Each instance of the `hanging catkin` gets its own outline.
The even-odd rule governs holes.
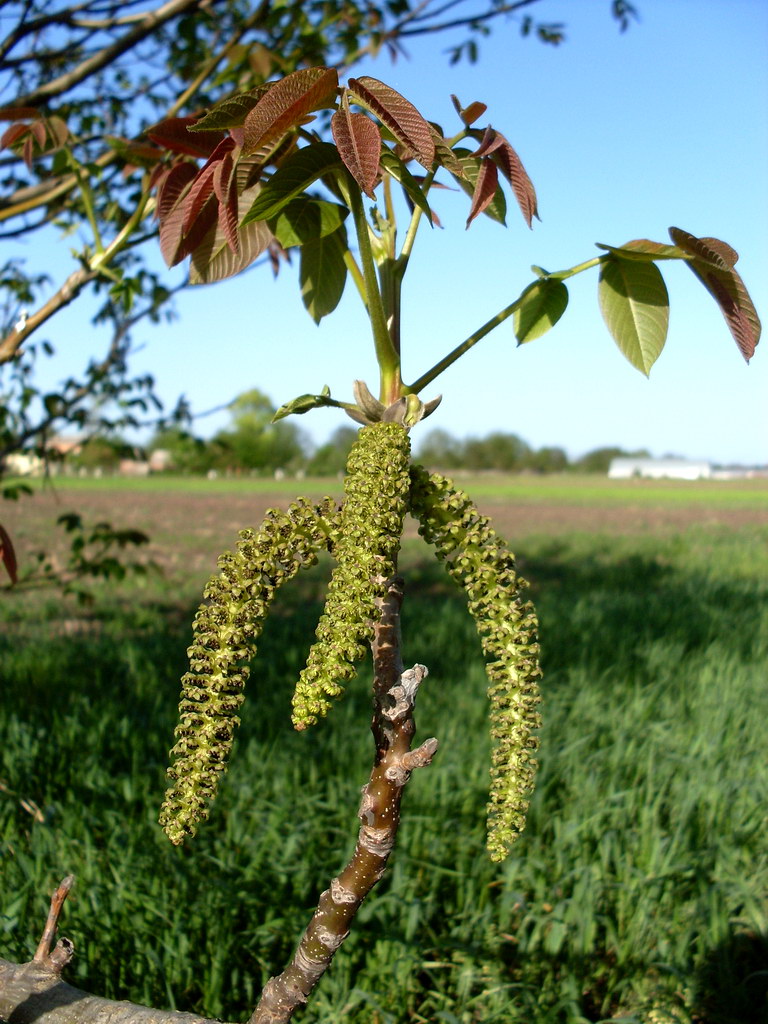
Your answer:
[[[189,671],[183,676],[179,723],[175,731],[176,743],[171,752],[173,762],[168,771],[171,781],[159,819],[170,840],[176,845],[195,833],[198,824],[206,818],[221,775],[226,769],[249,671],[248,662],[253,655],[269,608],[278,588],[301,569],[316,564],[319,550],[332,548],[338,530],[337,507],[329,497],[316,507],[301,498],[285,512],[270,509],[258,530],[243,530],[234,553],[228,552],[219,557],[219,573],[211,579],[204,590],[205,603],[200,606],[193,624],[194,641],[188,649]]]
[[[324,610],[316,631],[317,638],[296,686],[293,701],[293,722],[297,729],[305,729],[327,713],[331,699],[342,693],[344,683],[354,678],[357,663],[364,657],[367,643],[371,640],[377,615],[376,599],[383,594],[386,581],[394,574],[408,498],[410,445],[408,431],[398,423],[378,422],[362,428],[348,458],[345,480],[345,499],[340,512],[338,540],[333,551],[337,562],[330,581]]]
[[[493,860],[502,860],[524,825],[536,769],[537,730],[541,724],[538,710],[540,670],[536,615],[532,604],[523,597],[528,584],[516,572],[513,554],[465,493],[456,489],[450,481],[414,465],[412,472],[411,510],[420,522],[420,533],[434,547],[454,580],[465,590],[487,660],[491,732],[493,743],[488,818],[488,848]]]

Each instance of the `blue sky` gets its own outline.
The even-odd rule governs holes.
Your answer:
[[[637,0],[642,20],[622,35],[608,13],[608,0],[548,0],[532,9],[537,17],[568,20],[568,41],[556,49],[520,37],[516,23],[500,23],[482,46],[479,64],[449,67],[444,51],[451,40],[443,35],[409,44],[410,60],[378,59],[353,70],[387,80],[450,134],[457,126],[449,96],[488,103],[488,119],[515,145],[537,189],[542,220],[530,231],[511,207],[506,230],[483,216],[465,232],[466,197],[443,191],[433,201],[445,228],[420,231],[405,286],[403,334],[404,378],[411,381],[511,300],[532,280],[531,263],[559,270],[595,256],[594,242],[618,244],[639,236],[666,242],[668,225],[724,239],[742,254],[738,268],[765,319],[768,288],[768,7],[763,0]],[[596,270],[571,280],[569,310],[549,335],[518,348],[509,324],[489,335],[432,387],[445,395],[441,408],[414,435],[439,426],[459,436],[502,430],[517,433],[534,446],[561,445],[573,456],[609,444],[726,462],[768,463],[768,348],[765,340],[748,368],[712,299],[684,266],[662,266],[672,302],[668,345],[647,379],[631,367],[612,342],[598,310]],[[138,328],[135,370],[154,372],[160,394],[169,405],[183,392],[198,411],[222,404],[244,389],[258,386],[278,404],[328,384],[335,398],[350,399],[352,379],[365,378],[375,391],[376,369],[366,322],[351,284],[338,311],[316,328],[299,302],[295,270],[288,269],[276,283],[267,269],[255,269],[234,280],[186,292],[178,301],[179,320],[168,326]],[[46,332],[66,359],[85,358],[95,332],[82,332],[83,311],[76,306]],[[296,421],[318,442],[348,419],[336,410],[318,410]],[[223,413],[198,422],[198,431],[208,435],[227,421]]]

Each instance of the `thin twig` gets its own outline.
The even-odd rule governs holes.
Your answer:
[[[75,881],[74,875],[69,875],[62,880],[53,894],[45,927],[33,959],[34,962],[51,963],[51,957],[61,949],[70,950],[70,955],[58,968],[59,972],[71,956],[71,944],[67,940],[63,940],[52,953],[52,947],[58,924],[58,920],[65,901]],[[59,955],[54,958],[53,963],[56,964],[65,957]]]

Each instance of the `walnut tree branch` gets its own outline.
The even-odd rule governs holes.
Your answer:
[[[428,671],[421,664],[403,673],[400,650],[400,609],[403,597],[403,580],[393,578],[380,602],[381,613],[372,644],[374,668],[374,708],[371,726],[376,748],[375,760],[368,784],[364,787],[358,815],[361,821],[357,845],[349,862],[320,897],[317,908],[301,940],[291,963],[282,973],[268,982],[248,1024],[285,1024],[305,1001],[330,964],[335,953],[348,934],[350,925],[363,901],[382,876],[394,844],[400,818],[400,805],[404,788],[414,768],[429,764],[437,748],[437,739],[429,739],[415,750],[410,749],[415,727],[413,711],[417,689]]]
[[[118,57],[140,43],[165,23],[188,10],[201,6],[207,0],[170,0],[156,10],[147,12],[143,20],[119,37],[114,43],[100,50],[71,70],[27,93],[16,97],[11,106],[36,106],[69,91],[77,85],[108,65]],[[209,5],[216,0],[208,0]]]

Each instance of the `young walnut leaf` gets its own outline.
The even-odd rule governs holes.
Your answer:
[[[242,125],[250,112],[271,87],[272,82],[250,92],[229,97],[216,105],[206,114],[194,124],[189,127],[189,131],[196,132],[236,128]]]
[[[467,229],[476,217],[487,209],[493,201],[498,189],[498,173],[496,165],[489,159],[481,160],[474,188],[470,212],[466,222]]]
[[[419,207],[429,220],[430,224],[434,224],[434,215],[431,209],[426,196],[417,179],[408,169],[404,162],[392,151],[385,147],[383,147],[380,156],[380,163],[382,168],[402,186],[408,200],[415,206]]]
[[[280,244],[284,248],[296,247],[331,234],[341,226],[349,212],[345,206],[302,195],[292,200],[276,217],[268,219],[269,226]]]
[[[379,80],[366,76],[356,79],[349,79],[348,97],[373,113],[392,134],[427,170],[431,169],[435,156],[435,147],[432,128],[415,107],[398,92]]]
[[[451,172],[463,191],[474,200],[483,166],[487,161],[495,169],[496,165],[489,161],[473,156],[467,149],[459,148],[453,152],[458,159],[459,176],[455,171]],[[495,191],[480,212],[501,224],[506,226],[506,215],[507,207],[506,200],[503,190],[497,186]]]
[[[345,103],[331,118],[331,128],[334,141],[344,163],[364,193],[371,198],[375,198],[373,190],[378,176],[381,151],[381,138],[377,126],[364,114],[350,112]]]
[[[293,200],[304,192],[311,184],[330,172],[341,167],[340,153],[335,146],[329,143],[317,143],[298,150],[287,159],[267,183],[242,222],[244,225],[254,220],[260,220],[274,217]]]
[[[479,147],[474,153],[474,157],[491,156],[511,185],[520,209],[529,228],[532,228],[532,220],[534,216],[539,219],[535,189],[518,155],[506,138],[500,133],[489,127],[485,132]]]
[[[679,247],[662,244],[646,239],[634,239],[618,247],[600,243],[596,243],[597,248],[610,252],[621,258],[648,261],[653,261],[665,259],[683,259],[685,254]]]
[[[333,233],[307,242],[301,247],[300,280],[302,302],[316,324],[336,308],[342,296],[346,281],[347,269],[345,261],[347,246],[346,230],[343,225]]]
[[[197,166],[185,161],[172,166],[158,185],[157,215],[159,222],[159,237],[161,253],[166,263],[170,267],[180,262],[189,253],[184,248],[183,225],[185,216],[183,199],[197,175]]]
[[[230,249],[234,255],[239,255],[240,250],[238,233],[239,201],[236,179],[234,172],[234,161],[232,155],[228,154],[217,164],[213,177],[214,193],[218,201],[218,219],[219,227],[223,233]]]
[[[474,101],[465,108],[462,107],[460,102],[456,96],[452,94],[451,99],[457,113],[465,125],[469,126],[485,113],[487,109],[487,105],[479,101]]]
[[[304,123],[308,115],[316,110],[334,105],[338,86],[338,74],[333,68],[319,67],[301,69],[274,83],[247,115],[243,125],[243,154],[249,155],[277,141],[292,128]]]
[[[149,139],[159,146],[174,153],[190,156],[208,158],[225,136],[223,132],[210,132],[195,136],[189,132],[199,119],[193,116],[166,119],[147,129],[146,133]]]
[[[515,335],[520,345],[542,336],[558,322],[567,307],[569,297],[567,288],[562,281],[549,278],[543,278],[532,283],[521,295],[520,304],[513,315],[513,320]]]
[[[709,263],[723,270],[732,269],[738,259],[738,255],[731,247],[717,239],[705,238],[699,238],[679,228],[671,227],[669,231],[670,236],[677,246],[689,254],[694,256],[699,260]]]
[[[726,243],[714,238],[699,238],[673,226],[668,232],[675,244],[694,258],[686,261],[687,265],[714,298],[721,310],[731,333],[747,363],[753,356],[761,334],[761,323],[750,296],[740,276],[733,268],[739,255]]]
[[[227,214],[214,219],[203,237],[197,240],[191,251],[190,284],[207,284],[233,276],[245,269],[268,248],[274,237],[266,222],[253,222],[237,230],[238,238],[236,249],[230,245],[231,230]],[[240,194],[236,219],[238,221],[253,202],[260,187],[258,184]]]
[[[633,365],[647,376],[665,344],[669,317],[669,302],[667,290],[660,272],[654,263],[610,257],[601,267],[599,282],[599,304],[606,324],[620,350]]]

